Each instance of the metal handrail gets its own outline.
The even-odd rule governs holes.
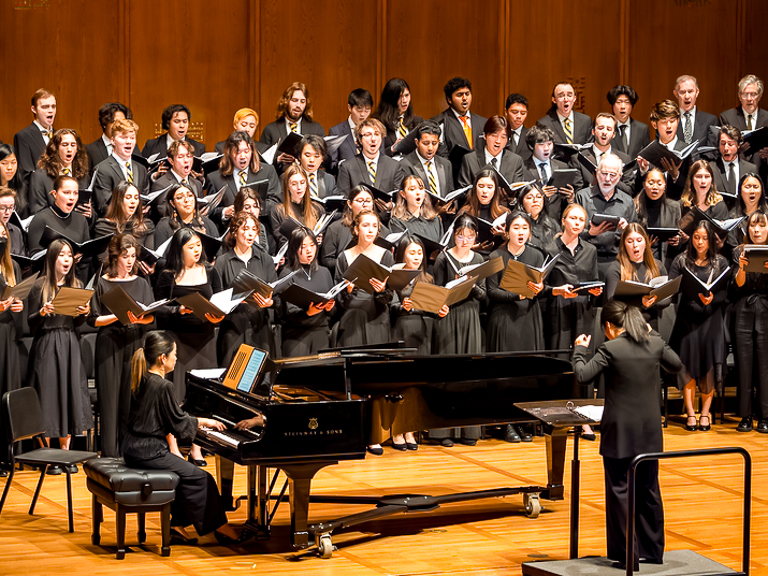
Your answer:
[[[636,470],[638,465],[644,461],[712,455],[735,454],[741,454],[744,460],[744,484],[742,572],[745,576],[749,575],[749,565],[751,502],[751,473],[752,467],[751,456],[743,447],[727,447],[723,448],[714,448],[640,454],[631,461],[628,470],[628,488],[627,492],[628,502],[626,535],[627,539],[626,548],[626,576],[632,576],[634,565],[635,504],[636,480]]]

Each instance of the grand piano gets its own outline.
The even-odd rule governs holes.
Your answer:
[[[221,381],[188,373],[185,408],[190,414],[217,418],[229,426],[225,432],[199,431],[196,442],[216,455],[217,476],[225,502],[231,505],[235,462],[247,468],[247,521],[244,528],[257,538],[268,538],[272,519],[287,490],[290,499],[291,543],[298,550],[316,544],[322,558],[332,556],[332,531],[400,512],[432,510],[444,503],[522,494],[527,516],[535,517],[540,509],[539,498],[562,501],[566,437],[563,433],[547,435],[547,486],[526,486],[435,496],[410,494],[362,498],[311,495],[311,480],[320,469],[344,460],[363,459],[366,446],[409,431],[476,425],[493,425],[528,419],[513,403],[568,399],[577,396],[569,361],[539,353],[513,353],[441,356],[420,356],[407,349],[370,348],[339,350],[307,358],[276,360],[277,368],[268,392],[261,398],[248,397],[222,385]],[[309,502],[348,504],[371,504],[372,510],[320,523],[308,525]],[[234,423],[256,417],[264,423],[249,430],[234,430]],[[276,495],[278,474],[282,469],[287,479]]]

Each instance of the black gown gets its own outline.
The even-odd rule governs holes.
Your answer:
[[[109,325],[99,327],[95,345],[96,384],[98,395],[100,419],[100,451],[103,456],[114,457],[120,456],[120,443],[126,427],[130,410],[131,386],[131,359],[135,351],[143,345],[144,335],[154,328],[153,324],[148,325],[132,324],[125,326],[117,321]],[[91,312],[87,320],[90,326],[95,326],[96,317],[110,315],[111,311],[101,303],[101,297],[115,287],[120,286],[139,303],[148,304],[154,301],[152,289],[146,279],[139,277],[129,281],[107,280],[99,277],[91,302]]]
[[[214,324],[201,320],[193,314],[179,314],[180,305],[168,307],[157,315],[158,328],[170,331],[177,344],[177,362],[171,377],[173,382],[177,400],[180,404],[186,396],[186,372],[193,369],[218,367],[217,349]],[[221,291],[221,283],[219,275],[214,268],[206,264],[207,283],[193,286],[176,285],[173,270],[165,270],[159,274],[155,289],[155,299],[172,299],[198,291],[205,299],[210,299],[213,293]]]
[[[435,325],[439,317],[433,314],[412,308],[410,312],[405,310],[402,303],[404,299],[410,297],[413,290],[414,283],[397,292],[390,306],[390,310],[393,321],[393,341],[404,341],[406,348],[417,348],[417,354],[428,355],[432,353]]]
[[[122,449],[126,463],[130,467],[173,471],[180,477],[176,490],[176,497],[171,506],[171,525],[184,527],[192,524],[199,535],[205,535],[215,530],[227,522],[215,481],[212,476],[195,465],[170,453],[166,439],[168,432],[185,441],[194,440],[198,424],[197,419],[182,411],[177,402],[173,383],[149,372],[143,380],[137,394],[133,394],[128,425],[122,444]]]
[[[29,356],[29,363],[26,385],[35,388],[40,398],[46,437],[65,437],[71,434],[78,434],[93,427],[93,420],[85,370],[76,328],[85,322],[84,316],[71,317],[53,314],[41,317],[40,312],[43,305],[42,290],[44,279],[40,278],[35,283],[28,297],[29,325],[34,338]]]
[[[474,354],[483,352],[483,333],[479,316],[481,303],[486,298],[485,281],[477,281],[468,298],[451,306],[449,314],[436,322],[436,336],[434,352],[438,354]],[[434,280],[436,285],[443,286],[456,278],[456,271],[464,266],[481,263],[485,260],[479,253],[473,252],[470,260],[466,262],[460,262],[451,255],[449,251],[444,251],[437,257],[434,267]]]
[[[324,266],[330,271],[331,275],[335,274],[336,266],[336,262],[339,255],[350,246],[353,241],[353,237],[350,228],[344,224],[343,219],[339,219],[328,226],[324,235],[322,243],[320,247],[320,264]],[[390,230],[382,224],[380,224],[379,231],[379,237],[385,237],[390,234]]]
[[[275,349],[272,333],[271,313],[269,309],[263,309],[250,299],[241,304],[219,324],[218,346],[217,357],[220,366],[228,366],[241,344],[245,344],[273,353]],[[224,289],[231,287],[238,274],[245,269],[263,281],[269,283],[274,282],[277,278],[272,258],[258,245],[254,244],[247,264],[235,254],[234,249],[227,252],[216,259],[215,267]]]
[[[167,240],[173,236],[175,232],[179,227],[174,228],[172,221],[176,218],[168,217],[164,217],[158,222],[154,232],[154,244],[159,247]],[[215,237],[219,236],[218,227],[208,218],[204,216],[200,218],[203,227],[194,224],[184,225],[202,232],[210,236]],[[207,257],[212,260],[216,254],[206,254]]]
[[[659,321],[662,310],[671,304],[675,297],[671,297],[663,301],[654,303],[650,308],[646,308],[642,302],[642,298],[628,299],[622,298],[627,304],[638,307],[641,311],[647,322],[650,323],[654,330],[659,330]],[[617,261],[610,265],[606,271],[604,301],[606,302],[614,298],[615,291],[621,279],[621,264]],[[633,263],[634,275],[630,281],[648,283],[646,279],[647,267],[642,263]],[[663,264],[657,259],[655,259],[659,272],[659,276],[667,276],[667,271]]]
[[[17,314],[12,312],[10,308],[0,314],[0,399],[4,393],[22,388],[21,368],[19,355],[17,331]],[[0,411],[0,463],[10,463],[9,443],[5,423],[5,415]],[[14,273],[17,283],[22,279],[18,263],[13,262]],[[4,278],[0,275],[0,290],[4,290],[7,286]]]
[[[683,369],[678,374],[678,388],[682,389],[691,379],[696,379],[702,393],[710,393],[716,388],[721,389],[724,379],[724,370],[727,351],[724,315],[724,306],[728,290],[724,288],[713,293],[713,300],[708,306],[704,306],[700,299],[691,299],[682,291],[675,324],[670,339],[670,345],[680,357],[684,365]],[[713,269],[715,279],[728,265],[727,260],[718,254],[711,267],[693,266],[692,270],[701,280],[707,281]],[[672,280],[681,275],[685,266],[685,254],[681,254],[673,262],[669,276]]]
[[[518,294],[504,290],[500,285],[505,270],[499,272],[487,278],[486,283],[490,305],[487,322],[487,341],[486,346],[489,352],[540,350],[545,349],[543,321],[538,297],[521,299]],[[545,258],[541,251],[529,245],[517,256],[512,255],[506,244],[490,254],[490,260],[500,256],[503,260],[505,269],[510,258],[531,266],[540,267],[544,264]]]
[[[431,219],[427,219],[421,216],[408,219],[402,219],[392,216],[389,222],[389,226],[393,233],[407,230],[412,234],[417,234],[435,242],[439,242],[444,233],[442,221],[438,216]]]
[[[282,222],[288,217],[281,204],[273,208],[270,213],[270,220],[272,233],[274,237],[276,246],[280,246],[289,240],[285,237],[280,230]],[[292,209],[294,213],[294,217],[302,226],[306,223],[303,204],[292,203]],[[319,204],[313,201],[311,205],[315,210],[318,219],[322,217],[325,213],[324,208]]]
[[[308,316],[307,311],[282,299],[278,294],[278,306],[282,327],[282,353],[284,358],[317,354],[321,349],[330,347],[330,334],[329,319],[332,313],[324,311],[312,316]],[[325,293],[333,287],[333,280],[329,271],[325,267],[319,266],[313,272],[310,267],[302,265],[298,273],[281,286],[281,292],[294,284],[298,285],[318,293]],[[280,273],[281,279],[292,272],[286,267]]]
[[[334,346],[340,347],[390,343],[391,335],[389,312],[389,305],[393,297],[393,291],[387,287],[381,292],[373,295],[359,288],[355,287],[351,293],[343,289],[336,297],[337,305],[342,313],[337,325],[337,333]],[[338,256],[334,282],[337,284],[343,280],[343,275],[349,266],[345,251]],[[395,263],[391,252],[384,251],[380,263],[390,267]]]

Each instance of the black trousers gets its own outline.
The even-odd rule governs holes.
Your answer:
[[[212,532],[227,522],[216,483],[212,476],[195,465],[168,452],[163,455],[150,459],[138,459],[126,455],[124,459],[129,467],[172,471],[179,476],[180,480],[176,490],[176,496],[171,508],[171,525],[184,527],[193,525],[197,533],[201,536]]]
[[[662,562],[665,541],[664,536],[664,521],[663,506],[658,479],[658,461],[648,461],[638,465],[636,479],[634,565],[641,557],[652,562]],[[604,457],[606,508],[607,555],[609,559],[624,563],[626,559],[626,530],[628,501],[627,496],[628,469],[632,458],[618,459]]]
[[[738,391],[739,417],[744,418],[750,418],[754,415],[759,419],[768,419],[768,310],[762,299],[756,299],[752,304],[742,301],[736,307],[734,324],[735,340],[734,353],[739,376]],[[756,388],[757,393],[758,407],[753,407],[753,392]]]

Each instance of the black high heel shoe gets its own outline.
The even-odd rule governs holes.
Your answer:
[[[700,428],[697,425],[696,417],[694,416],[688,416],[684,428],[688,431],[696,431]],[[689,424],[689,420],[693,420],[694,424]]]
[[[708,415],[701,415],[699,421],[698,430],[703,431],[709,431],[711,428],[711,417]],[[701,419],[703,419],[706,418],[708,423],[705,425],[701,424]]]
[[[207,466],[207,462],[203,459],[195,459],[190,452],[187,456],[187,460],[192,463],[199,467],[203,467]]]

